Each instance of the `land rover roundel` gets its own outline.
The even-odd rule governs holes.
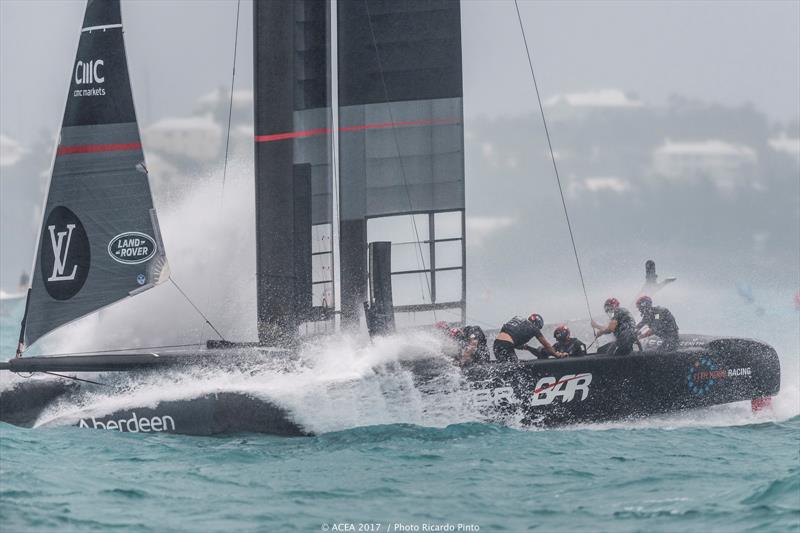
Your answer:
[[[86,282],[91,264],[91,254],[89,240],[83,225],[74,212],[63,206],[55,206],[47,217],[40,242],[40,268],[46,292],[56,300],[68,300],[77,294]]]
[[[108,249],[108,253],[115,261],[126,264],[138,264],[146,262],[156,254],[157,250],[157,246],[155,241],[152,237],[140,232],[126,232],[116,236],[109,242]]]

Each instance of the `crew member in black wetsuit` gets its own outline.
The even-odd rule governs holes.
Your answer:
[[[609,333],[613,333],[616,340],[599,348],[597,353],[616,355],[626,355],[631,353],[633,348],[634,343],[638,342],[636,331],[636,324],[631,314],[627,309],[620,307],[619,301],[615,298],[608,298],[604,304],[604,309],[610,320],[607,326],[602,326],[592,319],[592,326],[596,329],[595,336],[598,337]]]
[[[515,352],[516,349],[527,350],[539,358],[550,356],[559,358],[566,357],[567,353],[555,351],[551,345],[541,333],[541,329],[544,324],[542,317],[537,314],[532,314],[526,320],[516,316],[503,325],[500,332],[493,344],[493,350],[497,362],[517,362],[518,358]],[[542,344],[543,351],[530,347],[527,343],[534,337]]]
[[[641,321],[635,326],[639,334],[639,340],[654,335],[658,336],[662,341],[659,351],[671,351],[677,349],[679,345],[679,330],[675,319],[672,313],[665,307],[654,306],[651,297],[644,295],[637,299],[636,305],[642,317]],[[647,331],[642,332],[642,329],[647,325]]]
[[[462,328],[455,328],[451,329],[451,335],[459,342],[460,350],[459,356],[456,361],[463,366],[473,364],[487,363],[490,359],[486,336],[481,327],[476,325],[467,325]]]
[[[586,345],[577,338],[572,338],[569,328],[565,325],[559,325],[554,331],[554,337],[557,342],[553,345],[553,349],[558,352],[563,352],[569,354],[570,357],[578,357],[586,355]]]

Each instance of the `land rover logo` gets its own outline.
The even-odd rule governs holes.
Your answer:
[[[127,232],[118,235],[109,242],[108,249],[108,253],[115,261],[126,264],[137,264],[145,262],[152,258],[155,254],[157,250],[157,246],[153,238],[143,233],[137,232]]]
[[[66,300],[72,298],[80,291],[87,279],[91,262],[90,245],[85,229],[75,213],[63,206],[55,206],[46,219],[40,245],[40,268],[45,288],[49,295],[57,300]]]

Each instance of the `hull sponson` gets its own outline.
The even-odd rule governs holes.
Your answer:
[[[467,386],[465,399],[474,410],[475,417],[488,422],[520,424],[524,426],[549,426],[631,419],[777,395],[780,389],[780,362],[774,349],[760,342],[741,339],[713,339],[679,351],[666,353],[648,352],[626,356],[593,356],[512,363],[478,365],[462,370]],[[115,421],[110,429],[121,431],[134,430],[127,422],[122,426],[117,422],[135,417],[160,418],[159,431],[199,435],[251,432],[298,436],[307,432],[292,419],[292,414],[267,401],[232,392],[221,394],[208,394],[192,399],[159,402],[156,407],[133,407],[108,414],[93,414],[91,405],[87,406],[86,412],[68,420],[53,420],[52,424],[72,424],[86,428],[109,429],[108,422]],[[28,427],[35,425],[41,413],[55,402],[69,399],[88,385],[52,380],[19,382],[16,387],[0,393],[0,421]],[[445,358],[437,358],[408,364],[420,389],[426,391],[451,366]],[[211,357],[212,364],[222,364],[229,356],[219,352]],[[176,364],[166,358],[161,364]]]

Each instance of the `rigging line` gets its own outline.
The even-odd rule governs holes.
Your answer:
[[[41,371],[40,373],[46,374],[71,380],[93,384],[106,387],[110,385],[98,382],[82,378],[79,378],[75,376],[70,376],[48,371]]]
[[[369,0],[364,0],[370,32],[377,62],[378,64],[385,101],[389,114],[391,123],[395,125],[395,122],[389,97],[382,63],[379,52],[369,9]],[[409,207],[413,212],[413,206],[406,175],[404,162],[400,150],[396,127],[391,127],[393,136],[399,159],[404,188],[409,203]],[[414,213],[411,216],[412,224],[418,246],[419,257],[422,263],[422,271],[427,269],[424,259],[424,256]],[[424,277],[427,285],[429,300],[433,304],[433,298],[431,286],[431,282],[426,271]],[[433,309],[434,319],[436,321],[436,311]]]
[[[104,354],[124,352],[144,350],[154,350],[168,348],[199,347],[203,345],[196,343],[192,343],[190,344],[164,345],[143,347],[127,348],[122,348],[90,351],[49,354],[42,355],[36,357],[51,357],[74,356]]]
[[[235,77],[238,46],[238,38],[240,14],[240,6],[241,0],[237,0],[237,5],[235,23],[235,27],[234,46],[232,64],[232,71],[229,95],[229,104],[224,158],[223,175],[221,186],[220,201],[220,215],[224,217],[224,196],[228,165],[232,115],[232,110],[234,95]],[[209,292],[206,299],[206,307],[208,308],[211,296]],[[200,334],[202,339],[204,328],[201,328]],[[206,322],[210,324],[207,318]]]
[[[578,271],[590,320],[593,320],[585,282],[577,249],[570,219],[560,178],[549,132],[541,99],[537,81],[535,75],[531,56],[518,3],[518,0],[514,0],[517,15],[533,82],[542,119],[557,183],[568,228]]]
[[[171,276],[170,281],[183,296],[198,313],[212,329],[220,338],[222,341],[226,340],[224,337],[217,329],[202,312],[192,301],[181,288],[177,284]]]
[[[336,294],[336,247],[333,243],[340,237],[337,222],[341,224],[341,215],[339,212],[339,178],[337,156],[338,137],[334,125],[334,108],[332,100],[329,107],[329,113],[330,121],[329,125],[331,132],[331,173],[332,188],[331,197],[331,233],[330,237],[331,279],[331,301],[329,304],[335,314],[338,301]],[[328,98],[332,98],[332,93]]]
[[[224,198],[224,189],[226,180],[229,152],[230,133],[231,125],[234,85],[235,81],[236,63],[238,45],[238,41],[240,4],[241,0],[237,0],[237,5],[235,31],[232,72],[229,105],[227,127],[224,164],[223,172],[222,189],[221,202]]]

